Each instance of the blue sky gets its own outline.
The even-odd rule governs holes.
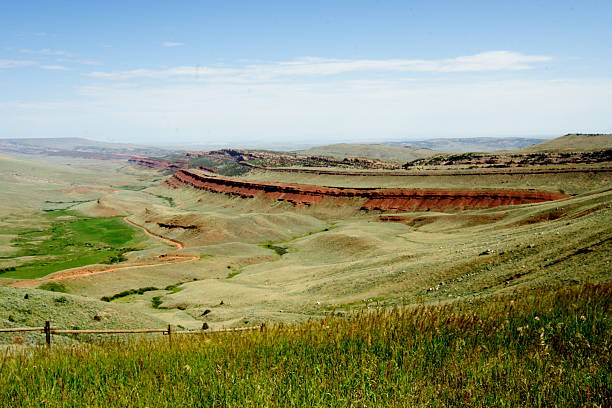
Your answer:
[[[552,136],[570,132],[612,132],[612,1],[232,1],[95,1],[21,1],[0,2],[0,137],[46,137],[75,136],[106,140],[146,143],[244,143],[371,141],[472,136]]]

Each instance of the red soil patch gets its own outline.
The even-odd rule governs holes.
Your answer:
[[[168,185],[176,187],[183,185],[189,185],[197,189],[239,196],[244,198],[267,197],[290,202],[296,205],[314,205],[326,198],[344,199],[351,198],[363,200],[361,210],[406,211],[426,211],[430,210],[453,211],[540,202],[562,199],[569,196],[559,193],[530,190],[447,190],[401,189],[360,189],[299,185],[254,182],[230,178],[203,175],[189,170],[179,170],[167,181]]]
[[[23,281],[11,284],[12,287],[21,287],[44,282],[77,277],[89,276],[123,270],[145,268],[180,263],[191,262],[199,259],[199,256],[189,255],[167,255],[157,257],[164,261],[113,267],[98,267],[88,266],[57,272],[44,277],[32,280]]]

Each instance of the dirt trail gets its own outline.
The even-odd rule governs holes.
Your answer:
[[[172,264],[191,262],[199,259],[199,256],[191,255],[169,254],[163,254],[156,257],[161,261],[155,262],[145,263],[121,266],[112,266],[101,269],[91,265],[63,271],[59,271],[41,278],[14,283],[9,286],[15,287],[19,287],[62,279],[84,276],[88,276],[128,269],[144,268]],[[182,242],[170,239],[150,231],[146,228],[131,221],[126,218],[122,219],[127,223],[142,230],[147,235],[160,240],[174,246],[179,250],[183,250],[185,246]]]
[[[143,226],[141,226],[131,221],[126,217],[123,220],[123,221],[135,227],[140,229],[147,235],[158,239],[176,247],[178,250],[184,249],[185,245],[181,242],[164,237],[149,230]]]

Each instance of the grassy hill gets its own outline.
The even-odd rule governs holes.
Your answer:
[[[365,157],[375,159],[401,162],[414,160],[422,157],[426,157],[435,153],[435,152],[425,148],[415,148],[399,146],[392,146],[373,144],[346,144],[335,144],[315,147],[305,150],[299,151],[298,154],[318,156],[329,156],[343,159],[347,157]]]
[[[529,152],[550,151],[582,151],[608,149],[612,149],[612,134],[567,134],[567,135],[528,147],[522,150]]]
[[[53,326],[64,329],[87,329],[164,328],[164,323],[157,319],[139,314],[117,305],[89,298],[58,292],[64,289],[62,285],[46,286],[54,291],[5,287],[0,287],[0,328],[23,327],[41,327],[47,319],[51,321]],[[9,334],[0,334],[0,344],[9,344],[15,342],[15,337],[22,337],[25,344],[40,344],[44,342],[44,336],[38,332],[25,335],[11,333]],[[54,336],[54,342],[60,343],[79,341],[76,337]]]
[[[115,343],[76,347],[56,347],[50,351],[34,350],[31,357],[15,356],[2,358],[0,405],[62,407],[68,406],[111,407],[143,406],[236,407],[415,407],[606,406],[610,396],[609,367],[609,298],[612,293],[609,285],[585,285],[554,291],[503,297],[473,304],[454,304],[363,311],[351,317],[334,317],[301,325],[247,333],[200,336],[175,335],[171,346],[166,339],[131,344]]]

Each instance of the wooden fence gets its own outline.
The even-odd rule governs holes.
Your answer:
[[[46,347],[51,347],[51,339],[53,334],[148,334],[159,333],[163,335],[167,335],[171,345],[173,335],[194,334],[205,334],[226,333],[257,330],[264,331],[265,325],[246,327],[224,329],[212,330],[188,330],[178,331],[173,329],[172,325],[169,324],[167,328],[163,329],[127,329],[105,330],[96,330],[90,329],[78,330],[58,329],[52,327],[50,321],[46,321],[43,327],[12,328],[0,328],[0,333],[38,332],[41,332],[45,334]]]

